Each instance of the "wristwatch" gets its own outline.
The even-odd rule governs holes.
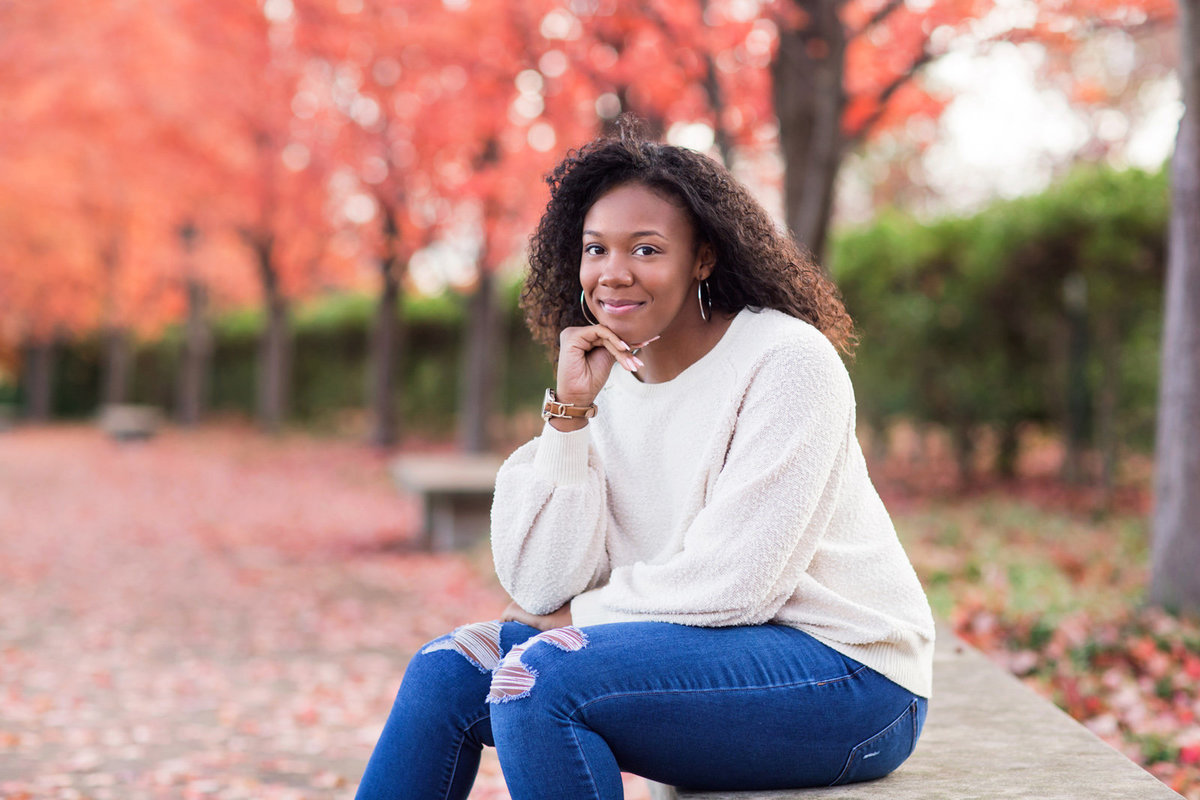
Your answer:
[[[586,419],[596,416],[597,407],[594,403],[587,406],[577,406],[560,402],[552,389],[546,389],[541,417],[547,421],[553,418]]]

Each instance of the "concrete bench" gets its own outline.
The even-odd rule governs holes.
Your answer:
[[[994,800],[1001,798],[1028,798],[1032,800],[1180,800],[1180,796],[983,655],[962,643],[948,629],[940,628],[935,663],[935,686],[923,734],[912,756],[895,772],[881,780],[830,788],[753,792],[691,792],[651,783],[653,800]]]
[[[127,404],[111,404],[103,407],[100,411],[98,420],[102,431],[119,440],[149,439],[156,434],[162,423],[162,412],[156,407],[147,405]]]
[[[401,490],[417,495],[423,506],[422,544],[429,550],[440,551],[468,547],[490,535],[490,514],[496,476],[503,459],[497,456],[456,454],[452,455],[406,455],[393,460],[390,470],[394,481]]]

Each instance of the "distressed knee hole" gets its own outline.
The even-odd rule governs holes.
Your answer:
[[[461,626],[445,637],[431,643],[422,650],[421,655],[444,650],[455,650],[483,672],[492,672],[500,663],[501,646],[500,641],[501,622],[497,621],[489,621]]]
[[[587,643],[587,638],[583,631],[573,625],[543,632],[512,648],[495,669],[486,703],[498,703],[519,699],[529,695],[538,675],[520,660],[527,649],[540,641],[548,642],[564,651],[570,652],[582,649]]]

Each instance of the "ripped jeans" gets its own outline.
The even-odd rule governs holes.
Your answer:
[[[495,746],[512,799],[618,800],[623,797],[621,770],[680,787],[705,790],[793,788],[847,783],[881,777],[896,768],[912,752],[925,718],[927,701],[796,629],[779,625],[703,628],[656,622],[617,623],[543,632],[518,622],[467,624],[427,645],[409,663],[394,705],[359,786],[357,800],[457,800],[469,796],[484,745]]]

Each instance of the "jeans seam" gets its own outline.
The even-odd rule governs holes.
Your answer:
[[[476,725],[488,719],[490,716],[483,716],[463,728],[462,732],[459,737],[456,750],[453,764],[444,790],[442,796],[443,800],[448,800],[452,788],[454,784],[454,780],[461,755],[463,745],[464,746],[467,733]]]
[[[913,700],[910,705],[911,713],[911,724],[912,740],[913,744],[909,751],[909,757],[915,749],[919,737],[917,725],[918,725],[918,704],[916,700]]]
[[[850,752],[842,769],[835,780],[828,786],[837,786],[850,769],[858,752],[867,744],[876,740],[880,737],[902,724],[906,716],[910,717],[915,721],[916,713],[916,701],[910,701],[908,707],[894,720],[884,728],[853,747]],[[914,749],[910,748],[909,753],[905,757],[905,761]]]
[[[600,793],[592,770],[577,735],[577,730],[578,722],[571,720],[571,731],[572,737],[581,760],[587,773],[588,777],[594,797],[600,800]]]
[[[642,695],[686,694],[708,692],[722,692],[773,689],[788,689],[806,686],[822,686],[841,682],[852,679],[869,667],[861,666],[852,672],[846,675],[828,679],[797,681],[788,683],[745,686],[684,689],[654,689],[614,692],[593,698],[575,708],[567,717],[574,718],[575,714],[598,702],[619,697]]]

